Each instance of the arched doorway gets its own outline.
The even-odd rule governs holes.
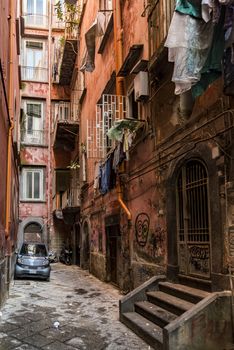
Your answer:
[[[176,186],[176,206],[177,228],[177,247],[178,257],[179,273],[183,275],[210,279],[211,263],[210,259],[211,253],[209,208],[208,185],[208,177],[206,168],[202,162],[196,159],[192,159],[183,164],[178,174]]]
[[[28,223],[24,228],[23,237],[24,242],[25,241],[42,242],[42,229],[41,225],[35,222],[30,222],[32,223]]]

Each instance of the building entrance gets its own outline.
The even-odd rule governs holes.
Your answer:
[[[209,211],[208,184],[208,178],[206,169],[203,163],[197,160],[189,160],[181,169],[177,181],[177,235],[178,251],[179,273],[181,274],[203,278],[210,278],[211,255]]]
[[[120,245],[120,230],[119,225],[112,225],[114,226],[110,226],[106,227],[107,247],[107,270],[108,280],[112,283],[116,285],[118,285],[119,284],[118,279],[118,269]]]

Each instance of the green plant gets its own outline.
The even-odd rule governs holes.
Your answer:
[[[69,4],[65,2],[58,1],[55,5],[55,9],[57,18],[61,21],[63,21],[70,24],[72,27],[77,26],[79,23],[79,15],[80,11],[76,4]]]
[[[64,46],[65,44],[65,37],[63,36],[61,36],[59,40],[60,46]]]
[[[71,161],[71,164],[68,166],[66,167],[72,170],[76,170],[80,168],[80,166],[78,162],[79,161]]]

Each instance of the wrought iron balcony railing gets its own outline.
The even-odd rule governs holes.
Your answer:
[[[30,81],[47,82],[48,80],[48,68],[41,67],[37,67],[21,66],[21,72],[22,80]]]
[[[62,200],[62,209],[70,207],[70,208],[75,207],[79,207],[80,205],[80,189],[78,188],[71,188],[69,189],[63,193]]]
[[[33,145],[44,145],[44,147],[47,143],[46,134],[44,130],[31,130],[30,132],[25,130],[26,129],[21,129],[21,142],[22,144]]]
[[[34,13],[24,13],[23,15],[25,26],[26,27],[40,27],[47,28],[48,26],[48,17],[49,16],[40,14]]]

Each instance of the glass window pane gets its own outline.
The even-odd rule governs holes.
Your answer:
[[[35,172],[34,175],[34,197],[35,199],[39,199],[40,197],[40,174],[39,172]]]
[[[41,104],[36,104],[28,103],[27,106],[27,115],[29,115],[33,117],[39,117],[40,119],[41,115]]]
[[[43,1],[45,0],[36,0],[36,14],[43,15]]]
[[[65,106],[64,109],[64,119],[67,120],[68,120],[68,112],[69,110],[67,106]]]
[[[32,198],[32,172],[27,172],[26,175],[26,198]]]
[[[32,134],[33,132],[33,117],[29,116],[27,118],[27,134]]]
[[[27,0],[27,14],[34,14],[34,0]]]
[[[112,0],[107,0],[107,8],[108,10],[112,10]]]

